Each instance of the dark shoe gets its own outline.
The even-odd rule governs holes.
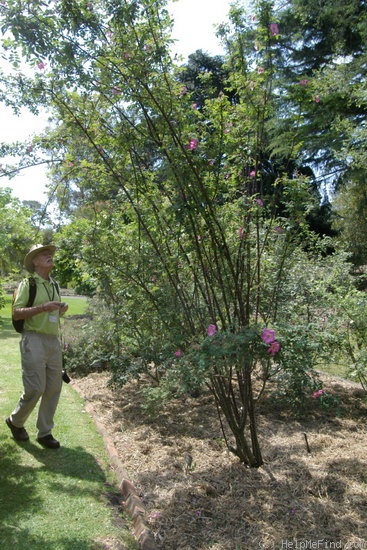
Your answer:
[[[10,429],[15,440],[20,441],[27,441],[29,440],[29,436],[25,428],[24,427],[20,428],[15,426],[11,423],[9,416],[5,421],[8,426]]]
[[[60,442],[53,438],[52,433],[48,435],[43,437],[37,438],[38,443],[47,448],[54,449],[58,449],[60,446]]]

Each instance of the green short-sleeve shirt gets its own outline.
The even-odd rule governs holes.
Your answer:
[[[43,312],[26,319],[24,325],[24,330],[32,331],[45,334],[55,335],[59,335],[59,310],[49,312]],[[48,280],[44,279],[36,273],[32,275],[36,282],[37,289],[33,306],[40,305],[50,301],[60,301],[60,297],[56,283],[52,279]],[[13,307],[16,308],[22,308],[27,306],[29,295],[29,278],[27,278],[22,280],[17,290]]]

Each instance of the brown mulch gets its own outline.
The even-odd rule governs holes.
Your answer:
[[[114,392],[108,385],[109,376],[105,373],[95,373],[73,382],[87,402],[92,405],[93,415],[111,439],[128,478],[137,489],[146,511],[146,521],[158,547],[167,550],[251,550],[259,548],[367,548],[367,402],[365,394],[358,385],[322,374],[324,390],[339,399],[339,408],[324,411],[314,399],[311,412],[300,419],[289,412],[277,412],[265,401],[258,414],[258,430],[265,465],[257,469],[247,469],[226,449],[211,395],[203,394],[197,398],[188,397],[174,400],[153,420],[141,410],[140,386],[136,381]],[[307,451],[306,438],[311,451]]]

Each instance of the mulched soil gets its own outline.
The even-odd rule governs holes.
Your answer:
[[[325,390],[339,400],[338,410],[323,410],[315,399],[308,414],[298,419],[290,412],[274,411],[273,403],[265,400],[258,413],[258,430],[265,465],[257,469],[247,469],[225,447],[212,397],[205,393],[196,398],[188,397],[174,400],[153,420],[141,410],[141,390],[143,382],[132,382],[124,388],[113,390],[108,386],[108,373],[95,373],[72,382],[92,408],[94,416],[113,442],[119,458],[128,477],[137,489],[146,511],[146,521],[158,547],[167,550],[253,550],[259,548],[367,548],[367,403],[365,394],[358,385],[325,375],[321,376]],[[311,451],[307,451],[306,438]]]

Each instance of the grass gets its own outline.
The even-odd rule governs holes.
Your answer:
[[[3,548],[22,550],[28,547],[34,550],[96,550],[117,547],[110,544],[121,545],[132,550],[138,548],[130,532],[128,523],[111,503],[117,499],[117,482],[109,465],[109,460],[102,440],[92,420],[85,411],[83,401],[71,386],[64,384],[59,406],[55,418],[54,435],[61,441],[61,447],[58,451],[44,449],[35,442],[36,432],[35,425],[36,410],[26,424],[31,440],[25,443],[17,443],[12,437],[4,421],[14,407],[22,390],[18,348],[19,336],[12,328],[10,317],[10,296],[6,307],[2,310],[0,338],[2,352],[0,358],[1,377],[0,382],[0,481],[1,485],[0,502],[0,538]],[[86,301],[80,298],[64,298],[70,305],[69,315],[80,314],[85,310]]]
[[[331,364],[326,364],[321,366],[320,370],[323,372],[332,376],[340,377],[341,378],[348,379],[347,365],[341,365],[333,363],[329,363]]]

